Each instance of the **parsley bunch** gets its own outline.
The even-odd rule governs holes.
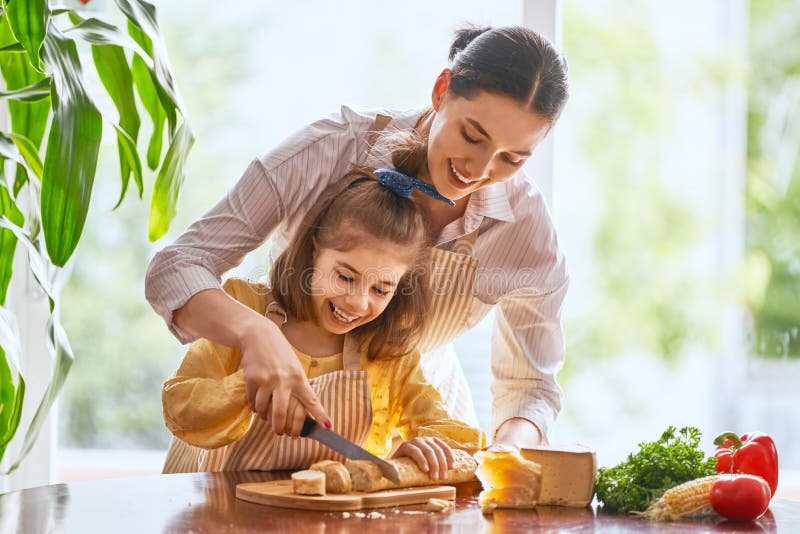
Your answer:
[[[626,460],[611,468],[602,468],[598,470],[595,488],[598,500],[602,502],[605,508],[621,512],[644,511],[651,502],[657,499],[667,490],[683,482],[715,473],[716,458],[707,457],[699,447],[701,432],[695,427],[683,427],[676,431],[675,427],[669,426],[657,441],[640,443],[638,452],[629,454]]]

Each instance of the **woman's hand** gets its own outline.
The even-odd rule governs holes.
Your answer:
[[[398,448],[392,458],[409,457],[416,462],[421,471],[427,472],[432,480],[445,479],[448,469],[452,468],[454,460],[452,450],[445,442],[438,438],[434,437],[418,437],[403,442]]]
[[[328,415],[312,390],[305,374],[291,346],[276,323],[235,299],[224,291],[216,288],[202,291],[196,294],[172,315],[177,326],[195,337],[203,337],[229,347],[238,347],[242,350],[241,364],[244,374],[248,402],[252,410],[265,420],[271,420],[275,433],[299,436],[307,412],[319,423],[329,428],[333,426]]]
[[[252,410],[263,419],[271,422],[274,432],[279,435],[287,434],[293,437],[299,437],[307,412],[319,423],[327,428],[332,428],[332,422],[311,388],[304,371],[300,365],[292,348],[277,325],[267,319],[243,336],[241,343],[242,356],[241,363],[244,373],[248,401]]]
[[[513,418],[505,421],[498,429],[495,435],[495,439],[492,444],[485,448],[484,450],[496,452],[519,452],[520,447],[532,447],[541,444],[543,440],[541,432],[535,424],[528,420],[523,418]]]

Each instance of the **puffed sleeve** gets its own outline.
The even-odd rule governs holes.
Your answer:
[[[175,375],[165,382],[162,389],[162,402],[163,416],[167,427],[175,436],[192,445],[209,449],[226,445],[241,438],[250,426],[253,414],[247,400],[243,370],[239,369],[241,351],[204,339],[199,339],[191,344]],[[265,309],[268,292],[263,284],[252,283],[243,279],[234,278],[226,281],[222,288],[238,301],[259,312]]]
[[[233,355],[233,350],[201,338],[192,344],[175,375],[164,383],[162,390],[162,405],[164,418],[167,428],[177,437],[189,444],[208,449],[224,446],[241,438],[249,427],[253,415],[247,401],[243,371],[237,368],[239,358]]]
[[[458,420],[450,419],[438,391],[426,381],[419,365],[419,353],[414,353],[401,359],[393,386],[395,393],[394,411],[397,416],[397,428],[404,440],[420,437],[430,436],[440,438],[451,447],[468,451],[472,454],[485,446],[485,436],[482,431]]]

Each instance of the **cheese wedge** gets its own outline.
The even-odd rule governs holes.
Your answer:
[[[593,450],[583,446],[557,447],[540,446],[528,449],[523,448],[520,452],[521,456],[540,465],[542,469],[542,485],[538,504],[580,507],[585,507],[591,502],[594,494],[594,485],[597,468],[596,455]]]
[[[542,480],[542,468],[534,462],[526,460],[516,453],[508,452],[480,451],[474,455],[479,464],[476,473],[484,489],[479,496],[479,502],[483,513],[490,513],[496,508],[532,508],[536,506],[540,495]]]

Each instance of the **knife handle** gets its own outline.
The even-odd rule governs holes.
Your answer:
[[[307,437],[311,432],[317,424],[315,420],[309,417],[306,417],[302,428],[300,434],[301,437]]]

